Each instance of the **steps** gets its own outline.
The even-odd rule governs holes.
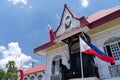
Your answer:
[[[82,78],[70,79],[68,80],[120,80],[120,77],[113,78],[103,79],[99,79],[95,77],[91,77],[87,78]]]
[[[88,78],[82,78],[70,79],[68,80],[100,80],[98,78],[94,77],[90,77]]]
[[[105,79],[99,79],[95,77],[91,77],[87,78],[82,78],[70,79],[68,80],[120,80],[120,77],[111,78]]]
[[[120,77],[116,77],[118,78],[114,78],[104,79],[100,79],[103,80],[120,80]]]

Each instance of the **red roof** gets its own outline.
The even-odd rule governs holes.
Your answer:
[[[28,69],[24,71],[24,74],[29,74],[37,72],[41,72],[45,70],[45,64],[42,64],[42,65],[31,68]]]
[[[101,10],[93,14],[87,18],[87,20],[90,24],[91,23],[106,16],[119,10],[120,10],[120,6],[115,7]]]

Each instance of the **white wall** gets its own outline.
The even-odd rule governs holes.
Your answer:
[[[58,31],[57,30],[56,36],[58,36],[62,34],[66,31],[72,28],[74,28],[80,26],[80,25],[79,21],[72,17],[72,16],[67,9],[65,9],[62,21]],[[65,30],[65,23],[66,21],[65,20],[66,16],[70,16],[71,22],[72,20],[71,27],[69,29]],[[73,25],[74,25],[74,26],[73,27]]]
[[[45,76],[45,80],[50,80],[51,75],[51,71],[52,59],[57,55],[61,55],[62,57],[62,63],[66,65],[69,70],[70,66],[68,62],[69,58],[69,53],[68,46],[66,45],[64,46],[54,50],[51,50],[51,51],[47,53],[46,60],[46,69]],[[96,45],[99,49],[103,51],[103,45],[105,41],[112,37],[120,37],[120,26],[116,26],[116,27],[111,28],[107,30],[97,33],[93,35],[90,35],[91,41],[94,45]],[[107,63],[103,61],[96,57],[97,58],[94,58],[95,63],[98,67],[99,73],[100,78],[109,78],[111,77],[109,73],[108,66],[110,66],[110,63]]]
[[[35,80],[39,80],[36,78],[40,75],[42,75],[42,80],[45,80],[43,79],[44,77],[44,73],[42,72],[34,72],[36,73],[32,73],[30,74],[24,75],[24,79],[27,78],[27,80],[31,80],[30,79],[33,75],[34,79]],[[36,74],[36,75],[35,76],[35,74]],[[29,78],[28,76],[29,75]]]
[[[93,44],[97,46],[100,50],[105,51],[103,49],[103,45],[105,41],[112,37],[120,37],[120,25],[115,27],[114,27],[104,31],[97,33],[93,35],[90,35],[91,41]],[[108,63],[104,62],[97,58],[94,59],[97,66],[98,66],[100,78],[110,78],[111,77],[109,73],[108,66],[110,66],[110,63]]]
[[[68,46],[66,45],[63,46],[63,47],[53,50],[48,53],[47,52],[46,62],[46,66],[47,64],[46,69],[45,75],[46,79],[44,80],[50,80],[51,74],[51,67],[53,58],[57,55],[61,55],[62,57],[62,62],[65,66],[66,65],[67,68],[70,68],[70,65],[68,64],[69,54]]]

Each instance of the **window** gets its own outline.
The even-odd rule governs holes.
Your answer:
[[[104,48],[105,53],[112,57],[116,58],[116,60],[120,60],[120,45],[119,47],[118,42],[114,43],[112,43],[108,45],[107,44]]]
[[[41,80],[42,79],[42,75],[39,75],[38,78],[38,80]]]
[[[53,58],[52,67],[52,74],[56,74],[55,75],[60,73],[60,66],[62,63],[62,59],[60,58],[63,58],[59,55],[57,55],[57,56]]]
[[[30,80],[34,80],[34,79],[33,75],[30,79]]]
[[[115,44],[111,44],[110,47],[113,57],[117,58],[116,59],[116,60],[120,60],[120,48],[118,44],[119,43],[113,43]]]
[[[111,38],[104,43],[104,50],[106,54],[112,57],[116,58],[116,60],[120,60],[120,37],[116,37],[118,38],[114,37],[112,38]]]

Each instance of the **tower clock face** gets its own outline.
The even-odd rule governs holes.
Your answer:
[[[65,29],[67,29],[71,27],[72,21],[70,16],[66,16],[65,19]]]

